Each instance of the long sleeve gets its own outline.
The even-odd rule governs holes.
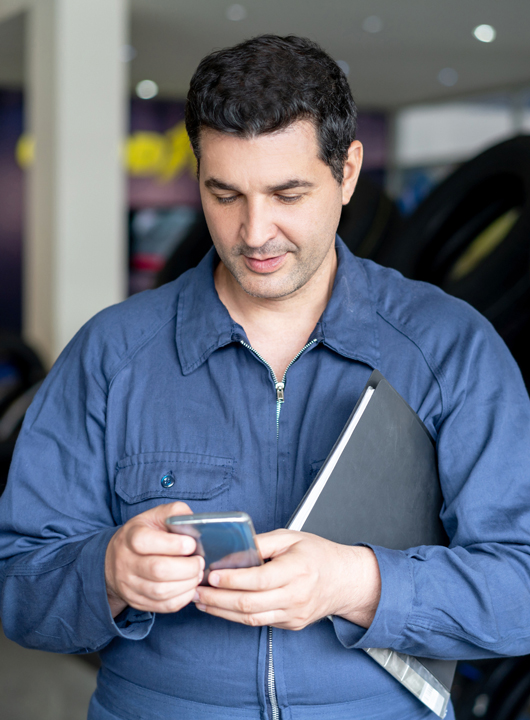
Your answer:
[[[444,410],[438,424],[437,448],[440,478],[444,499],[441,517],[451,542],[449,547],[425,546],[398,552],[374,546],[381,572],[382,594],[377,613],[368,631],[335,617],[334,624],[339,639],[347,648],[386,647],[411,655],[448,659],[479,658],[530,653],[530,402],[517,367],[501,340],[484,320],[472,336],[451,349],[441,364],[439,375],[444,401]]]
[[[28,411],[17,445],[6,490],[0,501],[0,609],[3,627],[7,636],[24,646],[59,652],[90,652],[105,646],[115,637],[142,638],[148,633],[153,622],[151,614],[129,609],[113,620],[106,597],[104,562],[107,545],[117,525],[112,509],[105,457],[105,433],[107,386],[97,345],[85,327],[72,341],[55,365]]]

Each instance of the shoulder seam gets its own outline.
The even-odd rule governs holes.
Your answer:
[[[437,431],[442,418],[446,415],[446,407],[449,415],[447,385],[444,372],[436,362],[432,355],[422,348],[420,344],[396,321],[385,316],[378,308],[376,312],[382,320],[392,327],[416,347],[424,359],[435,380],[438,385],[440,392],[442,411],[440,416],[440,420],[436,427]]]
[[[369,295],[369,300],[374,313],[378,314],[377,305],[377,301],[375,289],[372,282],[372,279],[367,270],[365,263],[361,262],[360,265],[361,270],[364,276]],[[377,358],[380,359],[381,355],[380,336],[379,329],[376,322],[374,322],[374,331],[376,348]]]
[[[139,341],[137,345],[132,348],[125,356],[120,359],[115,367],[115,369],[110,372],[110,376],[108,382],[109,389],[117,376],[133,359],[136,354],[151,340],[169,323],[176,318],[176,310],[169,318],[161,323],[155,330]]]

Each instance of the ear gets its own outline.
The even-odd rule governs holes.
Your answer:
[[[358,179],[362,164],[363,156],[363,145],[358,141],[353,141],[349,147],[347,159],[344,165],[342,187],[342,204],[345,205],[349,202],[354,191]]]

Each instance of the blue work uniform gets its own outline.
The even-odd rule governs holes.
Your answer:
[[[282,720],[383,720],[433,718],[432,713],[361,650],[366,647],[390,648],[412,655],[452,659],[530,653],[530,403],[517,366],[491,325],[468,305],[427,284],[409,281],[394,271],[354,257],[337,238],[338,268],[331,298],[307,344],[280,379],[252,349],[242,327],[232,320],[216,293],[212,272],[218,259],[213,249],[197,268],[158,290],[145,292],[98,314],[80,330],[59,358],[29,409],[16,449],[8,485],[0,503],[1,613],[5,635],[25,646],[64,653],[100,652],[103,665],[89,713],[90,720],[153,718],[260,720],[281,714]],[[250,513],[258,533],[284,527],[332,447],[373,369],[378,369],[417,412],[436,441],[444,503],[441,515],[451,547],[417,547],[403,552],[374,547],[381,571],[382,593],[376,616],[368,631],[340,618],[322,620],[300,631],[248,627],[199,612],[192,603],[175,614],[155,615],[128,608],[113,621],[106,596],[104,566],[105,549],[116,528],[137,514],[162,503],[183,500],[196,512],[240,510]],[[277,399],[279,382],[285,383],[283,404]]]

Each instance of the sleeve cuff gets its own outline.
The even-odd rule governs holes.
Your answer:
[[[377,610],[370,627],[366,629],[340,617],[334,616],[333,621],[334,629],[338,639],[344,647],[349,649],[380,648],[392,648],[402,635],[412,608],[414,588],[412,561],[404,552],[370,545],[365,545],[374,551],[379,567],[381,579],[381,595]]]
[[[128,607],[113,619],[107,597],[105,575],[105,559],[106,551],[109,541],[118,528],[112,527],[99,532],[87,542],[82,552],[81,577],[84,597],[92,613],[106,630],[107,638],[103,637],[99,645],[108,644],[115,636],[133,640],[140,640],[145,638],[149,633],[154,623],[155,614]]]

